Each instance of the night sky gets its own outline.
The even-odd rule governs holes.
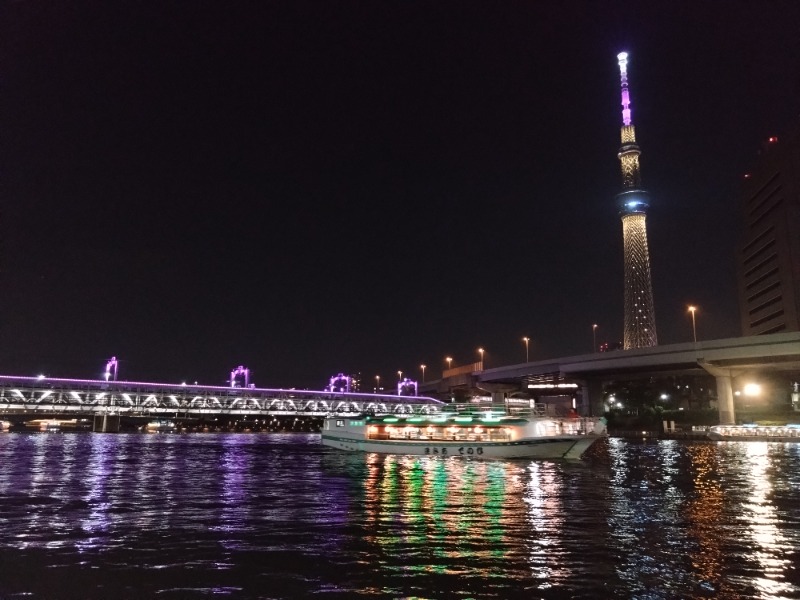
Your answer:
[[[121,379],[222,384],[236,365],[248,366],[258,387],[323,387],[331,374],[343,372],[392,383],[400,370],[417,378],[425,362],[427,380],[438,378],[448,354],[457,365],[478,360],[477,347],[486,348],[486,367],[523,362],[528,335],[531,361],[592,351],[592,323],[598,323],[598,343],[623,339],[622,231],[613,196],[619,191],[619,51],[628,51],[633,117],[640,146],[643,184],[654,197],[647,221],[659,343],[691,341],[690,303],[696,303],[698,339],[740,336],[735,275],[739,185],[768,135],[783,135],[800,113],[800,2],[608,2],[334,1],[304,2],[32,1],[5,2],[0,10],[0,182],[0,374],[99,377],[108,358],[119,357]]]

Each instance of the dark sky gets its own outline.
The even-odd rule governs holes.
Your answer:
[[[800,112],[800,6],[799,2],[609,2],[333,1],[305,2],[33,1],[5,2],[0,9],[0,173],[2,184],[0,267],[0,373],[95,378],[113,354],[121,360],[120,378],[221,384],[235,365],[247,365],[259,387],[321,387],[338,371],[393,381],[398,370],[416,376],[425,362],[428,379],[437,378],[448,354],[456,365],[476,360],[481,345],[489,367],[524,361],[523,335],[531,337],[530,360],[590,352],[594,322],[601,342],[622,339],[622,233],[613,198],[619,190],[619,77],[615,54],[626,49],[644,185],[654,196],[648,224],[657,329],[662,345],[692,339],[687,304],[696,302],[699,339],[739,336],[735,275],[739,184],[767,136],[785,133]]]

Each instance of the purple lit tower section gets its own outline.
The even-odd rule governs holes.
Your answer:
[[[231,372],[230,381],[230,386],[233,388],[246,388],[250,387],[249,374],[249,370],[243,366],[240,365]]]
[[[107,363],[105,368],[104,377],[105,381],[116,381],[118,373],[118,362],[116,357],[112,357]]]
[[[639,158],[641,152],[636,140],[630,105],[627,66],[628,53],[623,52],[617,55],[621,78],[622,125],[621,130],[621,145],[618,155],[621,164],[622,190],[616,197],[623,227],[624,259],[624,349],[630,349],[657,346],[657,338],[646,225],[646,213],[649,206],[649,194],[641,186]]]
[[[340,373],[339,374],[331,377],[327,389],[327,391],[335,392],[350,393],[353,386],[353,378]]]
[[[410,378],[405,378],[398,382],[397,392],[399,396],[418,396],[418,382],[408,379]]]

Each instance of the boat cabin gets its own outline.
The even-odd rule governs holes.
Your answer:
[[[369,440],[448,441],[481,442],[508,442],[528,438],[586,434],[592,430],[583,419],[568,419],[540,418],[529,419],[512,416],[499,416],[488,414],[466,415],[442,415],[429,416],[361,415],[330,417],[326,419],[324,429],[330,431],[334,430]]]

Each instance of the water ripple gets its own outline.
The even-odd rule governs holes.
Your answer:
[[[53,598],[202,598],[214,595],[241,598],[565,598],[800,598],[798,573],[800,538],[800,455],[797,444],[649,442],[640,444],[613,438],[598,446],[582,462],[532,461],[490,461],[343,453],[321,447],[318,436],[301,434],[94,435],[8,434],[0,437],[0,567],[0,597]]]

